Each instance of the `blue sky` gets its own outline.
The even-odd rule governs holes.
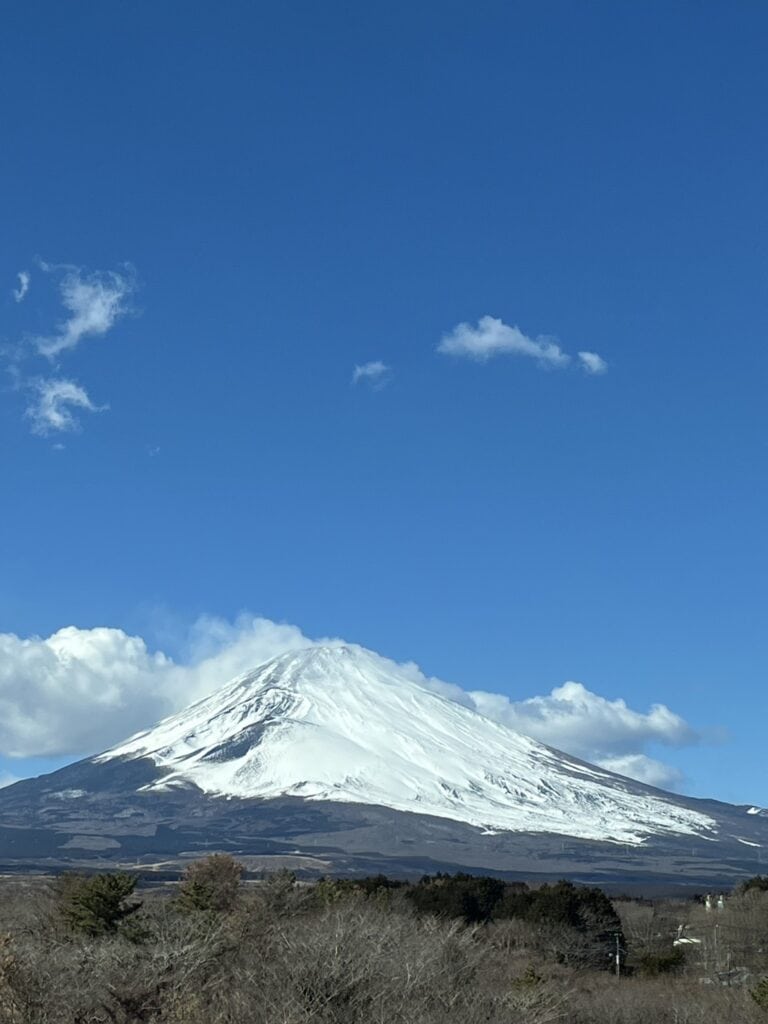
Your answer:
[[[163,707],[166,684],[180,702],[215,680],[181,675],[170,685],[157,664],[222,671],[232,650],[254,655],[299,636],[255,621],[294,624],[305,638],[344,637],[473,691],[509,696],[514,722],[540,720],[542,735],[595,758],[653,757],[660,782],[738,802],[768,802],[762,747],[766,668],[766,368],[768,208],[765,187],[768,11],[758,5],[714,3],[252,3],[31,3],[6,11],[1,50],[2,100],[0,310],[3,511],[0,558],[0,775],[20,776],[103,747]],[[73,625],[63,646],[46,638]],[[572,679],[585,691],[550,692]]]

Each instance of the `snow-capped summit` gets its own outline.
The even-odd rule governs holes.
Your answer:
[[[150,758],[163,774],[143,788],[148,793],[191,784],[209,795],[267,799],[285,797],[380,806],[467,823],[485,830],[559,834],[636,844],[651,836],[682,834],[710,836],[717,825],[712,818],[646,786],[586,764],[509,729],[413,681],[400,666],[358,646],[314,647],[280,656],[230,682],[219,691],[97,757],[94,763]]]

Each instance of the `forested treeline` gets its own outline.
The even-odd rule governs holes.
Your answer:
[[[467,874],[426,876],[412,884],[381,876],[300,883],[287,871],[244,884],[242,867],[228,855],[214,855],[190,865],[179,885],[143,890],[132,874],[66,875],[52,881],[0,879],[0,1024],[405,1024],[727,1024],[768,1022],[768,893],[759,880],[742,887],[715,922],[700,905],[688,902],[611,901],[600,889],[563,882],[535,887]],[[722,984],[722,963],[749,959],[742,983]],[[688,950],[672,945],[682,926],[697,931]]]

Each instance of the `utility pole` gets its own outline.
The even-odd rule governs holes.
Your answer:
[[[621,974],[621,956],[620,933],[616,932],[614,935],[615,939],[615,973],[618,978]]]

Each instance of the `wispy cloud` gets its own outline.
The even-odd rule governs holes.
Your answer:
[[[375,360],[364,364],[355,366],[352,377],[352,383],[355,385],[361,382],[366,382],[376,389],[384,387],[389,380],[391,375],[391,369],[382,360]]]
[[[136,287],[136,273],[128,263],[114,271],[89,271],[77,266],[48,263],[38,259],[37,266],[52,282],[57,290],[66,314],[51,334],[28,336],[16,344],[5,346],[0,355],[13,382],[13,390],[31,396],[24,414],[33,433],[44,436],[55,433],[76,431],[81,428],[77,412],[102,412],[109,406],[94,404],[83,386],[63,376],[46,377],[29,368],[30,362],[41,358],[58,363],[61,356],[75,349],[84,338],[106,335],[121,317],[130,312],[129,299]],[[31,274],[23,269],[17,275],[19,286],[12,291],[16,302],[24,300],[30,288]]]
[[[31,281],[31,275],[26,271],[21,271],[17,273],[18,285],[13,291],[13,295],[16,302],[19,303],[23,300],[28,293]]]
[[[578,357],[585,372],[591,375],[600,375],[606,373],[608,369],[608,364],[603,358],[596,353],[587,351],[579,351]]]
[[[571,364],[572,358],[555,339],[549,336],[529,337],[517,326],[508,325],[500,319],[486,315],[480,318],[476,326],[466,322],[460,323],[441,339],[436,350],[442,354],[484,362],[501,355],[508,355],[534,359],[541,367],[554,368],[563,368]],[[607,368],[607,363],[595,353],[583,352],[578,354],[582,364],[590,373],[603,373]]]
[[[134,289],[135,283],[133,272],[129,268],[122,272],[96,272],[88,274],[78,268],[67,268],[59,284],[60,293],[63,305],[70,315],[59,325],[55,335],[35,338],[36,349],[43,355],[52,358],[64,351],[74,349],[84,337],[104,335],[111,329],[119,318],[127,312],[127,299]],[[42,262],[42,269],[53,273],[60,268]]]
[[[34,381],[32,385],[35,395],[25,414],[30,421],[32,432],[44,436],[57,432],[69,432],[78,430],[80,426],[79,421],[73,413],[75,409],[90,412],[99,412],[105,410],[106,406],[97,406],[92,402],[84,388],[71,380],[59,378],[49,378]]]

